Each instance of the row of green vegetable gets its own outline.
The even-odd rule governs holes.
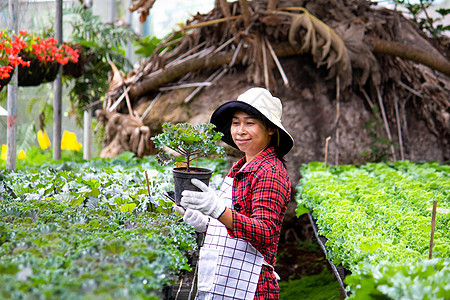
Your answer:
[[[312,163],[303,166],[300,170],[302,177],[297,187],[298,216],[311,210],[319,230],[319,234],[327,239],[326,246],[328,258],[336,265],[341,265],[353,273],[345,279],[350,298],[361,299],[450,299],[450,166],[435,162],[415,163],[405,161],[362,165],[358,167],[353,165],[330,166],[325,171],[323,163]],[[432,255],[433,259],[429,260],[433,200],[437,201],[437,210]]]
[[[95,159],[88,162],[78,158],[76,162],[36,165],[36,156],[15,172],[0,170],[0,297],[21,299],[98,298],[161,299],[164,288],[173,284],[181,270],[189,269],[188,255],[197,248],[192,229],[172,214],[172,203],[165,200],[163,193],[173,188],[170,170],[157,164],[153,156],[138,160],[129,152],[114,159]],[[450,299],[450,218],[448,211],[450,204],[450,167],[433,162],[418,164],[407,162],[362,165],[360,166],[331,166],[325,171],[322,163],[312,163],[301,168],[302,178],[297,188],[298,214],[312,210],[321,234],[327,238],[328,258],[353,272],[346,280],[351,296],[358,299],[388,298],[399,299]],[[211,185],[218,186],[226,167],[224,160],[199,160],[196,165],[216,170]],[[439,201],[432,260],[427,259],[429,251],[431,209],[433,200]],[[144,171],[149,175],[149,197]]]
[[[0,169],[0,299],[162,299],[164,290],[176,282],[181,271],[190,269],[188,262],[190,255],[197,247],[193,228],[180,221],[179,215],[172,214],[172,202],[166,200],[162,193],[173,189],[170,168],[160,167],[153,156],[138,160],[130,153],[124,153],[118,158],[75,162],[65,162],[37,167],[26,167],[14,172]],[[198,165],[215,170],[212,185],[220,182],[225,165],[223,160],[199,160]],[[148,175],[150,196],[144,174],[146,170]]]

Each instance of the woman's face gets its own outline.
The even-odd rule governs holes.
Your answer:
[[[240,150],[245,153],[247,161],[248,162],[254,158],[266,148],[270,142],[272,133],[275,133],[275,129],[267,128],[260,119],[255,118],[244,112],[238,111],[233,114],[230,131],[232,138],[235,143]]]

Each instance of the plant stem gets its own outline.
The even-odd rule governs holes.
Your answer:
[[[187,156],[189,155],[189,151],[188,153],[187,151],[183,149],[178,147],[177,149],[171,149],[177,152],[186,157]]]
[[[146,170],[144,173],[145,175],[147,187],[148,190],[149,200],[151,199],[151,194],[149,184],[148,175]],[[153,214],[153,205],[151,201],[150,202],[150,209]]]
[[[190,159],[190,155],[186,155],[188,156],[185,156],[186,162],[186,168],[187,172],[190,172],[190,164],[191,160]]]

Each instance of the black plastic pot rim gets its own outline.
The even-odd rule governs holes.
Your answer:
[[[212,170],[206,168],[192,167],[189,168],[190,171],[188,172],[186,167],[175,167],[174,169],[173,167],[173,172],[185,173],[191,173],[193,174],[198,173],[202,174],[207,173],[212,173]]]

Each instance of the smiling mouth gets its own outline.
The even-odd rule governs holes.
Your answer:
[[[248,139],[244,139],[246,140],[236,140],[236,143],[240,144],[245,143],[251,140]]]

